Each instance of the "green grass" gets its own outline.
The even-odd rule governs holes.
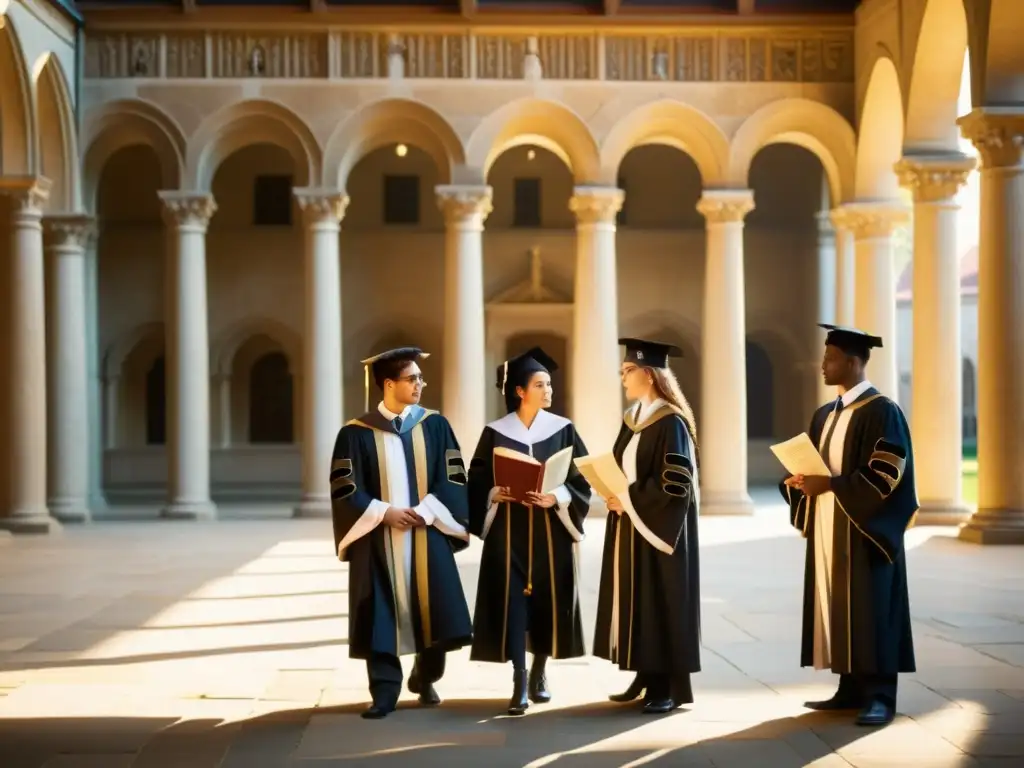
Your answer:
[[[977,469],[978,467],[976,458],[969,459],[965,458],[962,465],[963,500],[971,505],[977,505],[977,496],[978,484]]]

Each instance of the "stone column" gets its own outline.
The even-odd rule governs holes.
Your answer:
[[[119,375],[108,375],[104,380],[105,428],[105,437],[104,446],[106,450],[120,448],[119,423],[118,417],[121,405],[121,379]]]
[[[302,211],[305,225],[305,264],[303,377],[302,496],[293,514],[297,517],[327,517],[331,514],[329,471],[335,441],[342,422],[343,387],[342,374],[341,293],[339,240],[340,224],[348,204],[348,197],[336,189],[295,189],[295,196]]]
[[[166,517],[188,519],[214,519],[217,510],[210,497],[210,394],[206,256],[206,233],[209,220],[216,210],[216,204],[209,193],[174,190],[158,192],[163,203],[165,219],[171,232],[167,274],[169,279],[166,327],[172,330],[167,335],[167,392],[169,399],[167,432],[168,478],[168,502],[162,513]]]
[[[48,506],[51,515],[63,522],[87,522],[91,517],[88,503],[90,474],[89,469],[90,450],[93,446],[89,429],[89,410],[88,320],[86,286],[86,247],[91,235],[92,222],[87,216],[47,216],[44,222],[51,279],[48,323],[50,327],[49,412],[47,444],[49,449],[48,480]]]
[[[444,278],[443,395],[442,410],[451,424],[465,456],[472,457],[486,421],[487,384],[492,373],[485,369],[485,327],[482,246],[484,222],[492,209],[492,190],[489,186],[441,185],[436,188],[437,201],[446,223]]]
[[[1024,113],[1017,108],[982,107],[960,119],[962,134],[977,146],[981,160],[978,320],[979,356],[978,377],[978,510],[960,530],[960,538],[981,544],[1024,544],[1024,383],[1024,217],[1024,168],[1021,151],[1024,144]]]
[[[817,215],[818,231],[817,266],[817,290],[818,302],[817,323],[836,323],[836,305],[838,296],[837,267],[837,241],[836,232],[830,220],[830,212],[822,211]],[[837,394],[836,387],[825,386],[821,371],[821,359],[824,349],[825,332],[815,325],[813,329],[813,348],[815,356],[811,361],[809,374],[813,376],[816,383],[814,398],[816,407],[836,398]]]
[[[11,238],[7,279],[9,284],[9,305],[1,310],[7,312],[8,352],[4,375],[8,376],[7,413],[8,494],[9,507],[0,518],[0,529],[16,533],[47,533],[60,524],[49,515],[47,504],[47,423],[44,261],[41,220],[43,206],[48,197],[50,184],[45,178],[0,179],[0,193],[9,196],[11,209]]]
[[[88,376],[87,392],[88,408],[88,462],[88,506],[93,516],[107,507],[103,484],[104,448],[102,415],[103,411],[103,395],[102,358],[99,346],[99,282],[98,267],[99,235],[98,222],[94,222],[86,243],[84,262],[85,273],[86,353]]]
[[[898,400],[898,372],[896,360],[896,314],[893,239],[895,228],[909,220],[909,210],[894,202],[860,202],[843,205],[836,218],[852,232],[854,241],[855,275],[853,326],[882,337],[884,347],[872,350],[867,376],[880,392],[894,400]]]
[[[957,215],[960,208],[955,196],[975,164],[974,158],[958,154],[941,156],[907,156],[894,167],[902,183],[914,193],[912,318],[913,326],[911,423],[915,457],[915,476],[921,507],[916,524],[954,524],[965,520],[969,513],[962,500],[962,367],[960,269],[957,247]]]
[[[622,417],[622,392],[619,370],[621,355],[619,350],[616,249],[616,217],[624,201],[624,191],[614,187],[580,187],[575,188],[569,205],[577,220],[576,242],[577,252],[575,274],[571,375],[572,387],[572,420],[591,454],[610,452],[618,433]]]
[[[832,210],[830,217],[834,229],[835,255],[835,297],[834,308],[835,325],[852,326],[854,322],[855,272],[855,253],[853,233],[847,225],[845,211],[840,208]]]
[[[748,457],[746,389],[744,256],[743,241],[744,218],[754,207],[753,191],[740,190],[705,190],[696,208],[706,218],[706,253],[702,335],[702,411],[697,433],[701,436],[701,476],[702,514],[752,514],[754,507],[748,489]]]

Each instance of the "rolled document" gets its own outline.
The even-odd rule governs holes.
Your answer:
[[[832,472],[828,468],[820,454],[806,432],[784,442],[770,446],[772,451],[788,472],[792,475],[800,475],[811,476],[816,475],[831,476]]]

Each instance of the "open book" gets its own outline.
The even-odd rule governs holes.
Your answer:
[[[493,456],[494,486],[510,488],[509,495],[522,504],[527,505],[531,503],[527,497],[527,492],[549,493],[565,483],[572,464],[573,447],[569,446],[555,453],[543,463],[524,453],[503,447],[494,447]]]
[[[595,492],[604,499],[614,495],[620,498],[628,493],[629,482],[611,453],[601,455],[581,457],[574,460],[576,466]]]

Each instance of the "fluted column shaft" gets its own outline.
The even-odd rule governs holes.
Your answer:
[[[835,220],[853,233],[855,260],[855,276],[853,325],[865,331],[882,337],[884,347],[872,351],[869,367],[869,378],[879,391],[894,400],[898,400],[898,371],[896,361],[896,319],[893,235],[897,226],[909,220],[909,210],[893,202],[878,203],[858,202],[845,205],[835,212]]]
[[[701,443],[701,476],[702,512],[724,514],[750,514],[754,510],[748,487],[747,397],[746,393],[744,253],[743,240],[744,218],[755,207],[751,190],[705,190],[696,208],[706,219],[706,252],[702,336],[702,419],[698,427]]]
[[[913,334],[912,357],[912,400],[911,421],[915,458],[915,476],[921,508],[916,524],[948,524],[960,522],[967,517],[968,511],[962,500],[962,359],[960,273],[957,246],[957,193],[976,163],[974,159],[963,155],[925,156],[907,155],[895,168],[903,185],[914,193],[912,314]]]
[[[854,326],[854,306],[856,273],[855,272],[855,248],[853,232],[847,227],[843,208],[832,210],[830,217],[834,232],[835,254],[835,295],[834,310],[835,324],[846,326]]]
[[[88,318],[86,288],[86,247],[91,236],[92,221],[86,216],[48,216],[44,222],[51,281],[48,324],[50,328],[48,445],[49,451],[48,480],[48,504],[51,515],[64,522],[85,522],[91,518],[88,502],[91,440],[89,426]]]
[[[1024,112],[1016,108],[982,107],[959,120],[963,136],[975,143],[981,158],[981,172],[978,315],[978,510],[961,529],[960,538],[982,544],[1024,543],[1024,216],[1024,165],[1021,158],[1024,145]]]
[[[335,441],[342,422],[343,385],[342,376],[341,286],[339,240],[340,224],[348,204],[348,197],[336,190],[296,189],[295,195],[303,214],[305,226],[305,263],[303,381],[302,495],[294,513],[298,517],[325,517],[330,515],[329,469]]]
[[[7,312],[9,336],[7,345],[9,354],[4,367],[8,378],[6,434],[7,443],[9,508],[0,512],[0,528],[16,533],[47,533],[57,524],[47,509],[47,421],[44,257],[41,221],[43,205],[48,197],[50,184],[45,178],[0,179],[0,193],[9,196],[11,207],[11,231],[8,304],[3,310]]]
[[[817,323],[836,323],[837,283],[837,250],[838,240],[830,219],[830,212],[824,211],[818,214],[817,282],[818,308]],[[820,369],[821,357],[823,353],[824,332],[815,325],[813,348],[817,356],[813,361],[809,373],[815,377],[815,408],[838,396],[836,388],[825,385]]]
[[[216,509],[210,497],[210,406],[208,309],[206,259],[206,234],[209,221],[217,208],[212,196],[206,193],[174,190],[158,192],[164,207],[164,216],[171,233],[169,240],[167,329],[167,390],[170,401],[168,411],[168,502],[163,511],[163,516],[190,519],[206,519],[215,517]]]
[[[617,187],[575,187],[569,206],[577,219],[571,380],[572,384],[572,417],[577,430],[591,453],[603,453],[611,450],[618,433],[622,417],[622,391],[618,371],[621,359],[619,352],[616,247],[616,216],[624,202],[624,192]]]
[[[482,239],[485,221],[492,209],[492,188],[484,185],[443,185],[436,188],[437,201],[446,223],[444,278],[443,391],[442,411],[452,426],[464,455],[472,456],[486,421],[487,383],[490,372],[485,370],[485,317],[483,277],[483,246]]]

